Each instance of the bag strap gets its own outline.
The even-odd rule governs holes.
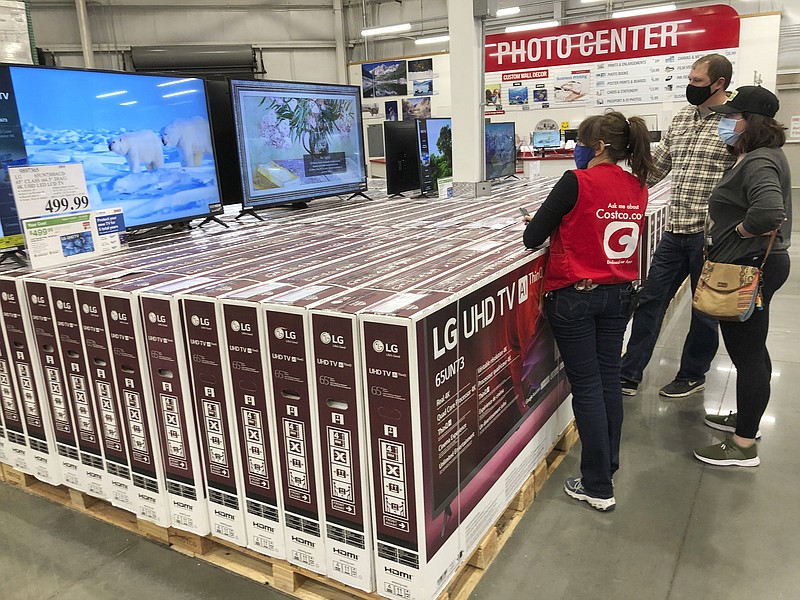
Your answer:
[[[773,247],[775,240],[777,232],[779,228],[776,228],[771,234],[769,243],[763,260],[759,268],[761,270],[762,270],[771,251]]]

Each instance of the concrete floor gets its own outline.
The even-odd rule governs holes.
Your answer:
[[[735,410],[734,374],[723,345],[710,371],[705,391],[679,401],[662,400],[656,391],[674,376],[688,323],[689,299],[686,294],[665,328],[638,396],[626,399],[621,468],[616,478],[617,511],[604,515],[570,499],[562,491],[563,478],[578,472],[578,447],[571,452],[547,484],[473,594],[473,599],[494,600],[499,598],[617,600],[789,599],[800,598],[800,538],[796,515],[800,500],[795,457],[800,456],[800,405],[795,401],[800,384],[800,354],[795,350],[800,326],[800,250],[793,250],[794,272],[774,300],[769,344],[774,366],[772,399],[761,425],[760,466],[752,469],[704,466],[690,455],[693,448],[713,442],[718,436],[701,422],[705,413]],[[0,485],[0,597],[4,600],[230,600],[286,598],[281,594],[6,485]]]

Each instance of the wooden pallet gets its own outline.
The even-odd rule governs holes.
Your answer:
[[[165,528],[139,519],[132,513],[112,506],[107,502],[66,487],[49,485],[6,465],[0,465],[0,474],[6,483],[20,488],[157,542],[166,545],[183,554],[191,556],[303,600],[382,600],[381,596],[356,589],[314,572],[278,559],[268,557],[251,550],[211,536],[202,536],[172,528]],[[478,584],[481,578],[512,534],[548,479],[563,460],[566,453],[579,440],[574,421],[564,431],[557,442],[529,477],[470,557],[458,570],[450,583],[437,600],[466,600]]]

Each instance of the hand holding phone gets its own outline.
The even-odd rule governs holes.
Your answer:
[[[519,210],[523,217],[527,216],[531,216],[530,215],[529,211],[525,208],[523,207],[519,207]]]

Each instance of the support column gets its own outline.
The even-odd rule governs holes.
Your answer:
[[[347,84],[346,55],[344,28],[343,5],[342,0],[334,0],[333,6],[334,12],[334,28],[336,51],[337,83],[343,84]]]
[[[485,134],[483,109],[484,35],[483,21],[473,16],[472,5],[461,0],[448,0],[448,17],[449,31],[453,140],[453,166],[454,194],[461,197],[475,197],[488,194],[492,186],[485,180],[484,148]]]
[[[75,0],[77,12],[78,25],[84,62],[86,68],[94,68],[95,65],[92,48],[92,40],[85,0]]]

